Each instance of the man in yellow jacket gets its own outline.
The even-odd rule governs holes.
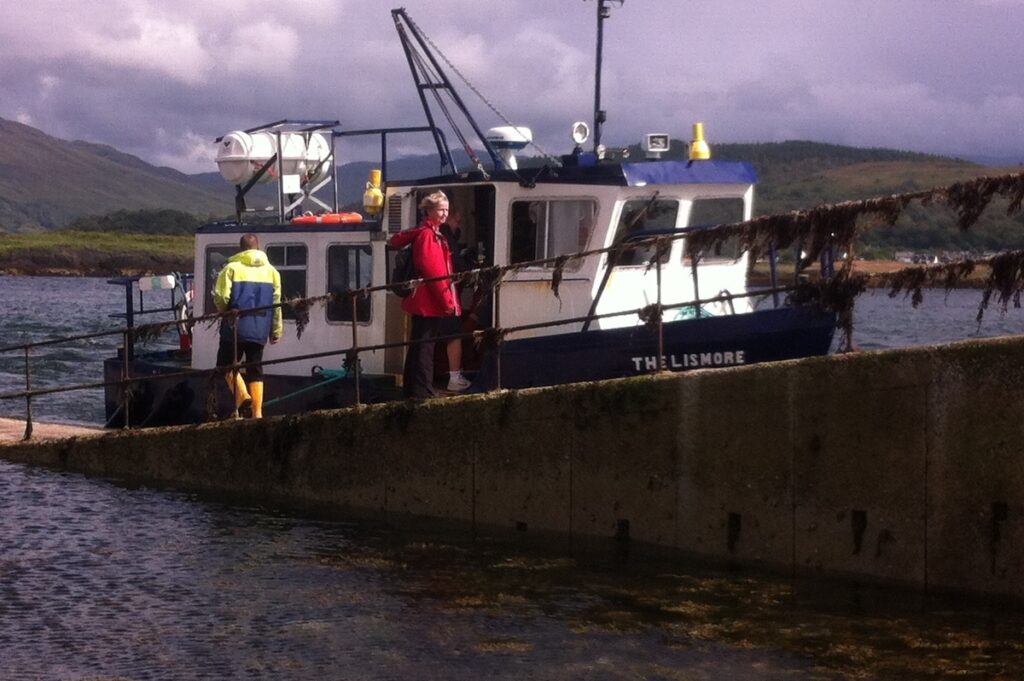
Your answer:
[[[279,274],[260,247],[257,236],[250,233],[241,237],[240,244],[242,251],[231,257],[219,274],[214,289],[214,301],[219,311],[238,310],[239,316],[222,318],[220,343],[217,356],[217,367],[229,367],[243,358],[246,363],[257,363],[245,369],[248,386],[238,371],[227,371],[226,379],[235,399],[236,411],[243,416],[250,410],[253,417],[261,419],[264,393],[263,374],[261,364],[264,346],[268,342],[276,344],[284,334],[281,307],[250,312],[245,311],[277,304],[281,302],[281,283]]]

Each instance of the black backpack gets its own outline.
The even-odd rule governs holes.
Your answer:
[[[402,298],[408,297],[413,291],[413,287],[404,283],[410,280],[418,278],[413,261],[411,245],[394,252],[393,268],[391,273],[390,282],[391,286],[390,290]]]

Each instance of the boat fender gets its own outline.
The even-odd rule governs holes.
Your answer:
[[[176,277],[172,274],[164,275],[148,277],[141,277],[138,281],[139,291],[165,290],[172,289],[176,286]]]
[[[177,302],[174,309],[179,337],[179,349],[183,351],[190,351],[192,346],[191,316],[188,301],[184,299]]]

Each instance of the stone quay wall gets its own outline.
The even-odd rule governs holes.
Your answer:
[[[1024,339],[1007,338],[914,349],[848,355],[411,403],[397,403],[287,417],[102,434],[0,447],[2,458],[89,474],[331,509],[339,513],[403,514],[584,541],[601,539],[775,569],[909,585],[918,588],[1024,597]]]

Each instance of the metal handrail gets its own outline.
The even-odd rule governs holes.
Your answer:
[[[158,375],[133,376],[123,380],[87,383],[6,393],[0,393],[0,400],[30,397],[87,389],[91,389],[135,383],[141,383],[158,378],[162,379],[221,373],[225,370],[290,363],[300,361],[398,348],[415,344],[419,341],[400,341],[290,356],[281,358],[219,366],[206,369],[185,369],[181,371],[162,373]],[[585,316],[506,327],[492,327],[488,329],[436,337],[437,342],[454,339],[483,338],[490,334],[505,335],[516,332],[574,324],[590,319],[598,320],[639,314],[652,309],[664,311],[733,300],[737,298],[763,295],[771,291],[760,291],[747,294],[735,294],[666,305],[656,305],[589,316]],[[795,285],[779,288],[782,293],[795,290]],[[112,331],[108,335],[119,333]]]
[[[661,264],[659,256],[647,266],[657,270],[658,303],[648,307],[505,327],[500,326],[500,288],[506,274],[534,267],[552,265],[553,289],[556,272],[570,262],[623,249],[626,245],[618,244],[564,256],[545,258],[505,265],[485,267],[453,274],[351,289],[342,294],[329,294],[287,301],[251,309],[209,313],[184,322],[192,325],[211,322],[227,317],[233,318],[300,304],[307,307],[343,296],[349,298],[352,308],[352,347],[247,363],[238,362],[208,369],[192,369],[146,376],[130,376],[127,347],[138,337],[154,336],[183,322],[178,320],[159,322],[0,347],[0,353],[22,351],[25,356],[26,390],[0,394],[0,400],[26,399],[26,429],[24,439],[29,440],[32,434],[32,398],[40,396],[73,391],[121,386],[124,395],[129,395],[131,385],[151,380],[218,374],[258,365],[266,366],[341,355],[354,356],[355,406],[361,406],[359,362],[359,353],[410,346],[418,341],[406,341],[358,346],[358,321],[355,312],[356,301],[374,292],[391,290],[400,285],[416,286],[431,282],[452,280],[467,283],[490,281],[495,293],[495,324],[487,329],[439,337],[437,341],[471,338],[482,339],[491,334],[501,338],[511,333],[589,322],[596,320],[655,312],[649,316],[657,322],[659,353],[663,347],[662,317],[665,310],[697,306],[718,302],[730,302],[737,298],[755,297],[792,291],[794,286],[775,287],[666,305],[661,304]],[[30,349],[115,335],[124,337],[122,377],[116,381],[104,381],[45,388],[32,388]],[[695,230],[686,227],[675,233],[628,241],[628,247],[656,246],[659,254],[667,242],[684,238]],[[496,390],[501,387],[500,352],[497,357]],[[127,412],[131,398],[126,397],[121,406]],[[125,427],[130,429],[130,418],[125,413]]]

